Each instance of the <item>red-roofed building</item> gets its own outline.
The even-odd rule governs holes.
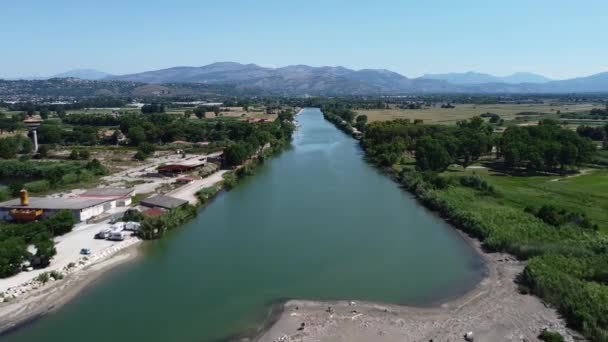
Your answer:
[[[158,217],[162,216],[166,214],[167,210],[162,208],[151,208],[142,212],[143,215],[147,217]]]
[[[187,184],[188,184],[194,181],[194,178],[185,176],[187,177],[181,177],[176,180],[176,183]]]

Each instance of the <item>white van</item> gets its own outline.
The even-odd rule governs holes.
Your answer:
[[[112,231],[109,236],[108,239],[108,240],[117,241],[123,241],[125,238],[125,233],[122,231]]]

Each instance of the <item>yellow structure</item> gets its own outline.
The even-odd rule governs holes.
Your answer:
[[[40,209],[31,209],[22,208],[18,209],[14,209],[10,210],[10,215],[17,221],[26,222],[30,222],[38,219],[44,214],[44,210]],[[21,206],[29,206],[29,195],[27,190],[24,189],[20,191],[20,200]]]

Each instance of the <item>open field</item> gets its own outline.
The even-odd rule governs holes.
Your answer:
[[[485,179],[499,191],[500,197],[496,198],[485,196],[473,196],[468,200],[478,201],[479,206],[496,206],[497,209],[503,206],[514,207],[522,211],[528,206],[537,207],[544,205],[552,205],[574,212],[585,212],[593,223],[598,224],[601,231],[608,233],[608,170],[596,169],[584,169],[580,173],[569,176],[517,176],[507,175],[494,170],[481,168],[481,169],[454,170],[448,171],[447,175],[452,176],[468,174],[475,174]],[[468,188],[461,191],[471,192]]]
[[[532,112],[551,115],[556,119],[559,118],[558,113],[579,112],[589,111],[593,108],[602,108],[604,107],[591,104],[572,104],[568,105],[536,104],[493,104],[485,105],[463,104],[455,104],[456,108],[426,107],[422,109],[414,109],[362,110],[356,110],[358,115],[367,114],[369,122],[378,121],[385,121],[397,119],[411,119],[409,120],[422,119],[425,123],[448,124],[453,124],[460,120],[467,119],[487,112],[498,114],[505,120],[513,120],[517,117],[516,114],[526,112]]]

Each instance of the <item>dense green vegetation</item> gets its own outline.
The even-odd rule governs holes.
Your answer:
[[[61,211],[50,218],[43,221],[24,224],[0,224],[0,278],[8,277],[17,273],[21,270],[21,265],[28,260],[33,267],[40,268],[48,266],[50,260],[56,253],[54,246],[53,237],[64,234],[70,231],[74,225],[75,221],[71,213],[67,211]],[[36,249],[36,253],[32,254],[27,251],[27,245],[33,244]]]
[[[538,126],[516,127],[510,127],[503,134],[499,147],[500,154],[504,157],[505,167],[524,167],[529,170],[552,171],[559,167],[563,170],[590,161],[596,148],[589,138],[582,138],[570,130],[562,129],[555,121],[541,121]]]
[[[510,253],[529,262],[521,278],[521,286],[552,304],[561,312],[570,324],[594,341],[608,341],[608,300],[607,265],[608,239],[604,233],[608,228],[606,172],[599,171],[562,181],[555,179],[555,175],[590,161],[595,154],[595,147],[590,140],[549,121],[542,122],[538,127],[509,127],[502,136],[495,136],[482,120],[476,118],[460,122],[455,126],[426,125],[405,120],[368,123],[361,143],[369,160],[393,174],[402,185],[416,195],[423,204],[439,213],[453,224],[467,233],[480,239],[487,250]],[[491,170],[470,171],[462,168],[482,159]],[[554,341],[555,336],[547,334],[546,338]]]
[[[141,220],[141,224],[139,232],[140,237],[147,240],[157,239],[162,237],[170,231],[175,229],[188,222],[197,215],[197,208],[191,205],[187,205],[183,207],[170,210],[167,214],[156,217],[146,217]]]
[[[17,115],[9,117],[4,113],[0,112],[0,134],[7,132],[16,132],[14,131],[25,129],[25,125],[22,122],[24,118],[21,116],[17,116]]]
[[[32,152],[33,145],[30,139],[24,136],[18,135],[4,138],[0,138],[0,158],[5,159],[10,159],[14,158],[19,154],[26,154]]]
[[[106,175],[109,171],[97,160],[95,159],[88,162],[44,162],[13,160],[0,160],[0,179],[7,179],[11,181],[9,187],[13,196],[17,196],[19,191],[24,188],[34,193],[44,192],[67,185],[90,182],[101,176]]]

